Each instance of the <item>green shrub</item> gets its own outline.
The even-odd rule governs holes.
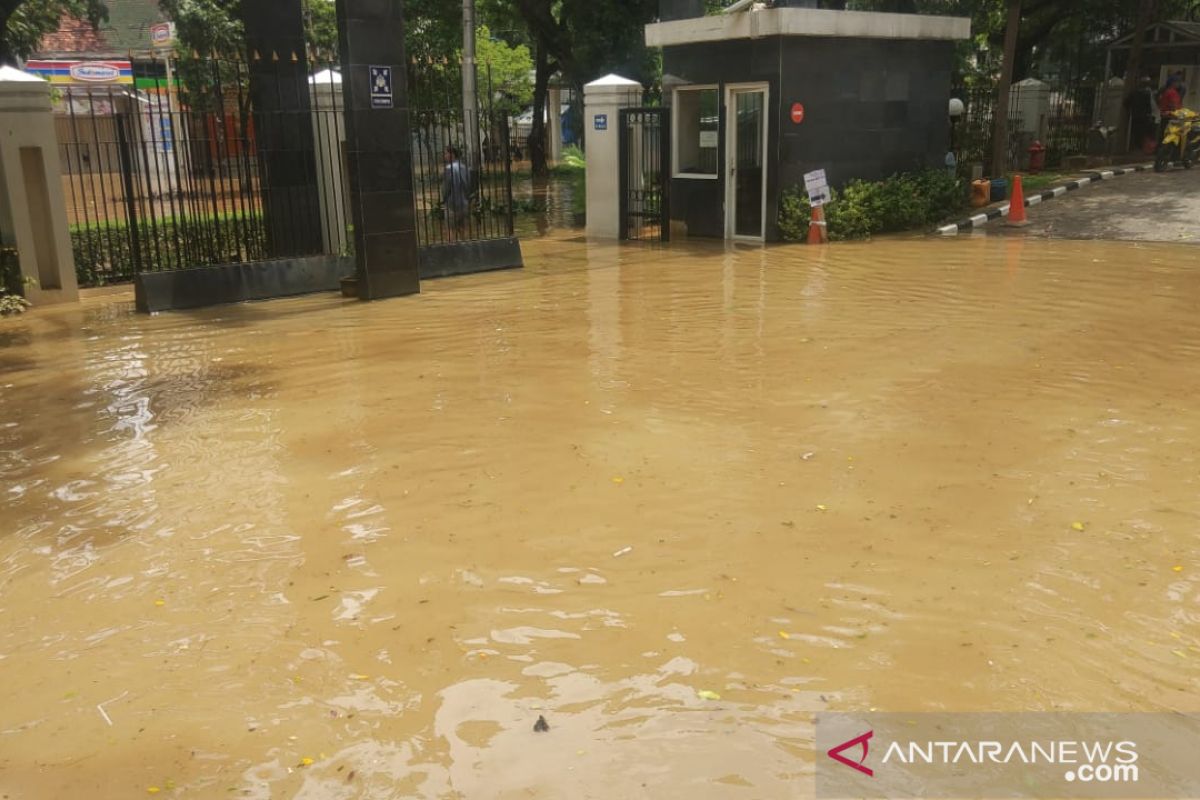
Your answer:
[[[162,271],[215,263],[234,263],[266,258],[266,230],[260,215],[238,216],[225,214],[183,219],[169,218],[157,220],[152,226],[148,221],[137,226],[137,241],[145,271]],[[137,270],[133,254],[134,237],[128,224],[122,221],[74,228],[70,232],[79,286],[87,287],[132,280]]]
[[[24,312],[30,305],[23,296],[25,283],[21,274],[17,250],[15,248],[0,246],[0,316],[7,316]]]
[[[936,223],[962,207],[965,197],[965,187],[955,176],[940,170],[899,174],[878,182],[852,180],[839,192],[833,192],[831,200],[825,207],[829,238],[834,241],[864,239],[876,234],[920,229]],[[785,190],[780,205],[778,223],[781,235],[786,241],[802,241],[807,238],[811,210],[804,188],[800,186]]]

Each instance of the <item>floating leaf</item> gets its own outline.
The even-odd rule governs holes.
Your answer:
[[[146,788],[146,792],[153,795],[158,793],[162,790],[156,786],[150,786]]]
[[[1176,565],[1171,568],[1175,572],[1180,573],[1183,571],[1184,567],[1181,565]]]
[[[161,607],[165,605],[165,600],[163,599],[157,599],[154,601],[154,605],[158,607]]]
[[[717,692],[709,690],[698,690],[697,695],[702,699],[716,701],[721,699],[721,697]]]
[[[827,510],[827,506],[823,504],[819,504],[815,507],[820,511],[825,511]]]
[[[619,485],[624,483],[624,478],[620,476],[615,476],[612,478],[612,482]]]
[[[298,764],[299,767],[306,767],[310,766],[314,763],[314,759],[306,756],[301,758]]]
[[[1074,521],[1071,526],[1075,530],[1081,532],[1085,530],[1085,523],[1078,521]]]
[[[782,630],[777,633],[779,637],[786,640],[790,638],[790,634],[787,632]]]

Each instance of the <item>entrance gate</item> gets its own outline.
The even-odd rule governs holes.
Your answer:
[[[665,242],[670,238],[669,192],[670,168],[670,139],[669,108],[632,108],[620,110],[619,119],[619,153],[620,175],[619,187],[620,239],[625,240],[655,240]]]

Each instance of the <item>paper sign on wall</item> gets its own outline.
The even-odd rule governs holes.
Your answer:
[[[804,177],[806,189],[812,207],[819,207],[829,202],[830,194],[825,169],[806,173]]]
[[[716,148],[718,145],[718,135],[717,131],[701,131],[699,134],[699,148]]]

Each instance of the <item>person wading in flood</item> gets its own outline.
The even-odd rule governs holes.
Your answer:
[[[445,166],[442,195],[448,241],[452,242],[463,237],[470,206],[470,185],[468,169],[459,159],[458,151],[452,146],[447,145],[444,151]]]

